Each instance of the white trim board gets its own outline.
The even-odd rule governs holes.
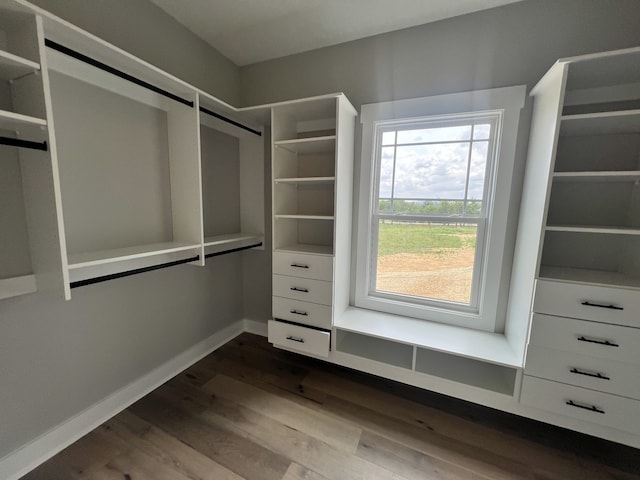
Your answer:
[[[30,442],[0,460],[0,478],[7,480],[16,480],[88,433],[196,362],[246,331],[254,331],[249,328],[248,323],[260,325],[260,322],[239,320],[186,350],[135,381],[67,420]]]

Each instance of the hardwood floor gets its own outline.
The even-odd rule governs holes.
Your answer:
[[[274,349],[261,337],[245,334],[219,349],[28,474],[23,480],[57,479],[179,480],[192,479],[215,480],[375,480],[379,479],[490,480],[514,479],[543,480],[600,479],[617,480],[640,479],[640,451],[353,371]]]

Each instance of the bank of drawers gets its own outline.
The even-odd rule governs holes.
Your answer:
[[[330,332],[317,329],[332,330],[333,278],[333,257],[328,256],[283,252],[273,252],[273,299],[272,313],[274,321],[269,322],[269,340],[276,346],[316,356],[326,357],[329,353]],[[294,325],[287,322],[293,322],[300,325]]]
[[[532,323],[520,401],[524,404],[579,419],[639,434],[640,429],[640,291],[539,280],[537,284]]]

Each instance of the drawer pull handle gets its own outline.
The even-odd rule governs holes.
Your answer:
[[[584,306],[595,307],[622,311],[625,308],[611,304],[608,305],[602,304],[593,303],[588,301],[585,301],[581,303]]]
[[[619,347],[619,344],[614,343],[609,341],[610,340],[603,340],[588,338],[584,336],[581,336],[576,339],[579,341],[590,343],[593,343],[606,346],[615,347]]]
[[[304,339],[297,337],[291,336],[287,336],[286,339],[292,341],[300,343],[305,343]]]
[[[293,309],[289,311],[291,312],[289,313],[303,316],[308,316],[308,313],[303,311],[300,311]]]
[[[605,411],[597,407],[592,405],[590,406],[577,403],[572,400],[570,400],[565,402],[567,405],[578,408],[601,414],[605,414]]]
[[[308,269],[311,268],[307,265],[295,263],[293,263],[289,265],[294,268],[299,268]]]
[[[291,287],[290,289],[291,291],[295,291],[304,293],[308,293],[309,291],[309,290],[305,288]]]
[[[591,377],[606,380],[611,380],[611,378],[598,372],[594,373],[581,370],[580,370],[576,368],[571,368],[570,371],[572,373]]]

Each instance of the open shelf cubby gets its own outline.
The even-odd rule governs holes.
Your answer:
[[[380,338],[346,331],[337,329],[336,348],[337,351],[406,369],[411,370],[413,362],[413,346]]]
[[[294,218],[281,218],[275,217],[273,234],[274,244],[274,250],[322,254],[333,255],[333,247],[334,227],[332,218],[324,219]]]
[[[416,354],[416,363],[415,368],[417,372],[476,387],[513,397],[516,383],[517,369],[485,362],[473,359],[433,350],[418,348]]]

